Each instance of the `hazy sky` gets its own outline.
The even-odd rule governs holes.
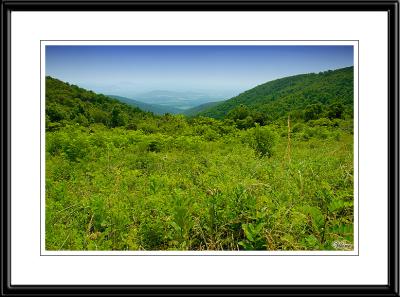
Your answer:
[[[347,46],[236,46],[132,46],[53,46],[46,46],[46,74],[59,79],[102,93],[119,95],[128,97],[135,94],[155,90],[188,91],[198,91],[216,95],[232,96],[257,85],[278,78],[291,75],[337,69],[353,65],[353,46]]]

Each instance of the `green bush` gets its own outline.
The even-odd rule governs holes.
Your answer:
[[[274,153],[274,149],[277,142],[278,137],[275,131],[266,126],[261,127],[256,123],[256,127],[250,130],[251,135],[250,144],[254,149],[260,156],[264,156],[271,157]]]

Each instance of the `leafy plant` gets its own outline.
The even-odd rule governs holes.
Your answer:
[[[246,250],[265,250],[266,248],[266,242],[262,232],[264,227],[264,223],[260,222],[259,224],[253,225],[252,223],[244,224],[242,226],[246,239],[242,241],[239,242],[239,246],[240,245]]]

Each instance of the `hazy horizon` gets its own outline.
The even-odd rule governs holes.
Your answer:
[[[199,45],[194,46],[176,45],[134,46],[130,45],[112,46],[70,46],[48,45],[46,49],[46,75],[51,76],[96,92],[111,95],[116,95],[139,100],[138,95],[161,90],[170,92],[199,93],[209,98],[204,100],[211,101],[228,99],[246,90],[266,82],[283,77],[305,73],[318,72],[353,66],[353,46],[296,46],[248,45],[241,46]],[[147,103],[151,101],[142,100]]]

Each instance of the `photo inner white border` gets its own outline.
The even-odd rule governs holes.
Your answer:
[[[298,256],[307,255],[358,255],[358,154],[358,52],[358,41],[41,41],[41,83],[42,87],[41,98],[41,110],[42,114],[41,121],[41,156],[41,228],[41,255],[118,255],[122,256],[131,255],[191,255],[195,256],[206,255],[239,255],[243,256],[254,255],[266,256],[277,255],[294,255]],[[316,45],[348,45],[353,46],[354,76],[354,171],[354,251],[49,251],[45,249],[45,169],[45,129],[45,88],[46,46],[49,45],[138,45],[136,46],[145,45],[215,45],[274,45],[303,45],[307,46]]]
[[[11,119],[12,139],[12,194],[11,225],[12,239],[11,246],[12,284],[387,284],[387,13],[381,12],[12,12],[12,77]],[[52,257],[40,256],[40,205],[40,149],[39,138],[41,121],[40,116],[40,40],[117,40],[359,40],[359,57],[354,62],[360,61],[360,104],[359,108],[360,138],[360,194],[359,210],[360,234],[356,234],[358,228],[354,228],[355,238],[359,237],[360,247],[358,256],[290,256],[290,252],[283,255],[240,257],[234,256],[138,256],[119,257],[101,256],[82,256]],[[356,179],[357,157],[354,166]]]

